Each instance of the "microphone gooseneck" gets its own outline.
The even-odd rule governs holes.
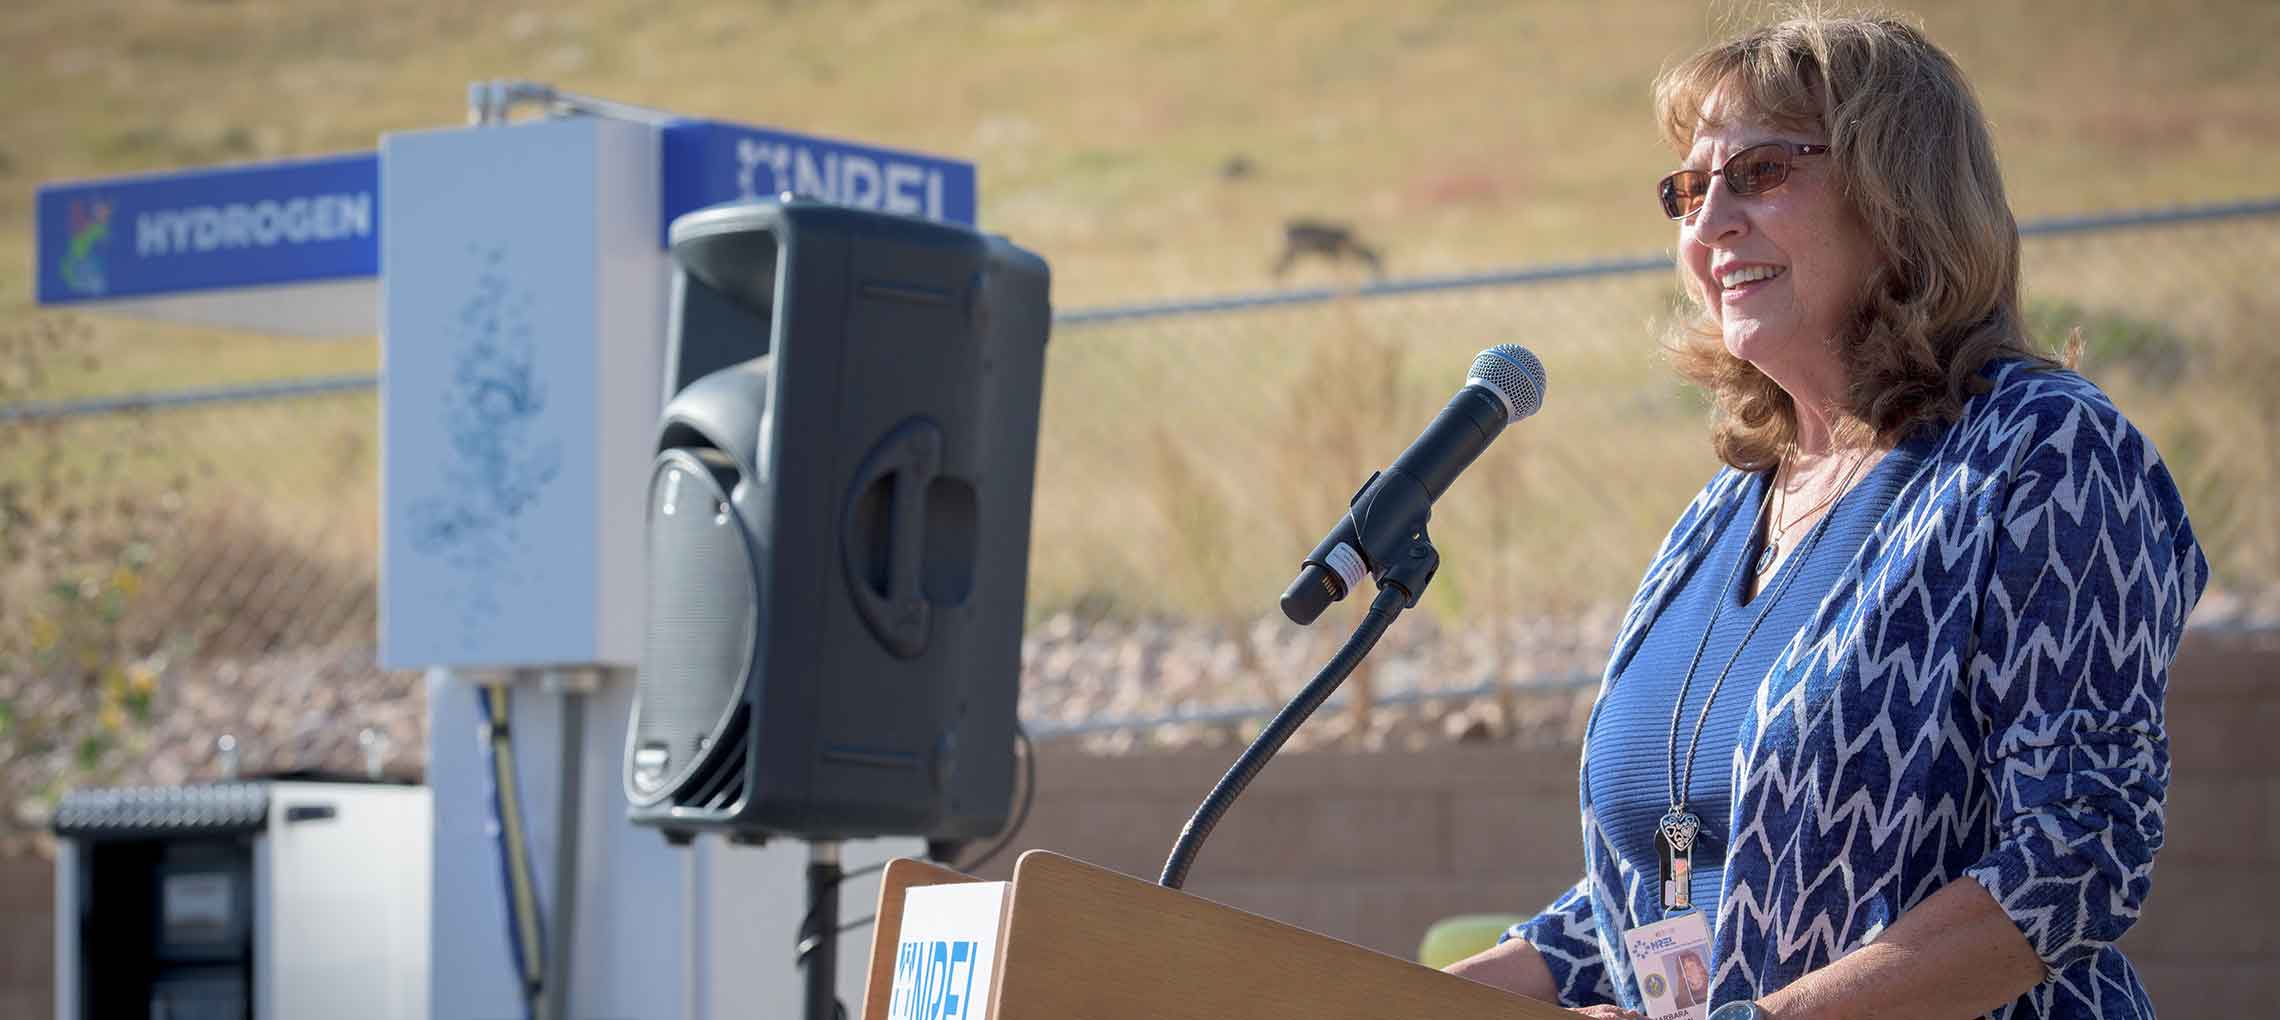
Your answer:
[[[1314,678],[1273,719],[1216,784],[1184,826],[1159,878],[1160,887],[1180,889],[1203,843],[1235,799],[1304,722],[1358,666],[1405,607],[1405,595],[1390,586],[1380,592],[1350,638]]]
[[[1359,665],[1398,616],[1415,604],[1439,566],[1439,556],[1425,530],[1432,504],[1507,424],[1533,414],[1541,405],[1545,377],[1540,362],[1524,348],[1504,344],[1479,354],[1463,388],[1390,468],[1373,475],[1351,502],[1347,515],[1308,559],[1281,602],[1286,615],[1301,625],[1310,624],[1327,606],[1358,586],[1364,573],[1376,580],[1379,591],[1353,633],[1315,677],[1272,720],[1215,785],[1182,830],[1159,878],[1159,886],[1179,890],[1204,842],[1236,798],[1305,721]]]

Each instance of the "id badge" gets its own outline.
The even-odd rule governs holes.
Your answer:
[[[1655,1020],[1707,1020],[1710,1006],[1710,933],[1707,919],[1701,911],[1693,910],[1624,932],[1624,943],[1647,1015]]]

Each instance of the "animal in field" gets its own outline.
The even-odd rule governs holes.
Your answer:
[[[1309,218],[1287,220],[1284,225],[1282,250],[1272,269],[1275,278],[1280,281],[1301,258],[1321,258],[1335,264],[1351,261],[1365,266],[1373,278],[1384,278],[1383,261],[1376,247],[1362,240],[1353,227],[1347,224]]]

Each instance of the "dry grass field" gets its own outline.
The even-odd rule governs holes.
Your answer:
[[[368,149],[386,132],[460,123],[467,82],[511,76],[657,108],[933,151],[978,163],[983,224],[1047,255],[1061,307],[1265,286],[1284,219],[1308,215],[1345,219],[1386,249],[1392,271],[1411,274],[1655,250],[1669,235],[1645,196],[1668,162],[1647,115],[1647,86],[1656,70],[1734,24],[1761,18],[1771,5],[1640,0],[1383,4],[1361,0],[1236,0],[1167,4],[911,0],[632,2],[520,5],[409,0],[15,0],[0,15],[0,233],[24,240],[0,248],[0,320],[27,314],[31,196],[38,181]],[[2254,0],[2165,4],[1936,0],[1903,5],[1973,73],[1996,125],[2016,205],[2024,218],[2257,195],[2273,191],[2280,159],[2280,5]],[[370,367],[372,345],[267,342],[174,327],[102,323],[91,343],[99,370],[57,372],[48,392],[82,393]]]
[[[1356,280],[1354,272],[1308,263],[1280,282],[1271,273],[1285,221],[1306,216],[1350,223],[1400,277],[1649,254],[1672,241],[1647,193],[1670,164],[1648,117],[1648,83],[1661,66],[1773,8],[1761,3],[1233,0],[1146,4],[1009,0],[612,0],[566,5],[417,0],[11,0],[0,5],[0,237],[0,404],[375,371],[377,339],[314,342],[34,308],[32,259],[34,193],[39,182],[373,149],[384,133],[461,124],[468,82],[520,77],[623,102],[961,157],[979,165],[981,223],[1047,257],[1061,310]],[[1351,599],[1303,637],[1278,617],[1273,600],[1355,487],[1414,436],[1484,345],[1517,341],[1542,356],[1551,378],[1546,410],[1501,438],[1435,512],[1444,569],[1380,661],[1414,640],[1461,653],[1405,675],[1420,690],[1592,668],[1613,618],[1673,516],[1714,467],[1703,438],[1703,404],[1660,364],[1656,340],[1674,305],[1673,278],[1652,272],[1575,282],[1331,302],[1058,329],[1049,350],[1028,604],[1058,657],[1025,679],[1025,711],[1063,720],[1269,700],[1322,658],[1365,600]],[[283,746],[336,720],[280,691],[362,692],[366,713],[420,689],[372,674],[379,508],[376,398],[362,393],[0,425],[0,804],[0,853],[41,830],[34,807],[74,784],[149,780],[157,744],[228,720]],[[2280,195],[2280,2],[1927,1],[1902,5],[1956,54],[1980,87],[2022,220]],[[2079,327],[2090,345],[2085,367],[2155,439],[2177,477],[2227,600],[2280,595],[2280,349],[2270,338],[2280,314],[2280,216],[2034,240],[2025,253],[2033,322],[2047,344]],[[1372,663],[1344,689],[1358,705],[1400,678]],[[1092,641],[1088,621],[1105,616],[1125,635]],[[182,707],[193,691],[212,691],[204,716]]]
[[[70,320],[69,345],[0,383],[5,399],[42,399],[373,370],[375,341],[317,342],[41,311],[31,307],[30,214],[38,181],[368,149],[386,132],[460,123],[468,81],[517,76],[624,102],[942,153],[979,164],[982,221],[1051,260],[1059,308],[1268,288],[1284,221],[1305,215],[1349,221],[1402,276],[1654,252],[1671,237],[1646,195],[1670,161],[1648,119],[1648,84],[1658,69],[1769,4],[1267,1],[1160,4],[997,2],[598,2],[567,6],[389,0],[16,0],[0,16],[0,235],[0,329]],[[1244,616],[1262,613],[1335,508],[1428,417],[1480,346],[1510,340],[1538,350],[1553,370],[1551,407],[1477,468],[1435,526],[1448,562],[1431,607],[1458,618],[1522,606],[1565,612],[1627,592],[1660,530],[1709,469],[1697,403],[1657,365],[1654,334],[1672,299],[1668,278],[1653,274],[1595,283],[1365,302],[1062,332],[1052,352],[1038,503],[1034,606]],[[2021,218],[2264,196],[2280,190],[2280,4],[2251,0],[2155,5],[1941,0],[1903,5],[1973,73],[1993,122]],[[2264,393],[2280,376],[2263,342],[2276,307],[2263,278],[2277,253],[2271,226],[2126,234],[2029,246],[2030,276],[2046,327],[2092,326],[2092,369],[2160,439],[2224,551],[2219,584],[2280,576],[2280,540],[2248,495],[2272,492],[2280,438]],[[261,507],[265,533],[321,562],[370,556],[376,490],[370,401],[327,399],[71,426],[70,473],[97,486],[163,478],[190,502]],[[1305,265],[1285,283],[1312,285],[1351,274]]]

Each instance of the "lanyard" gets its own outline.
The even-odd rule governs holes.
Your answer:
[[[1713,681],[1694,726],[1681,775],[1677,744],[1684,703],[1716,622],[1732,590],[1742,562],[1751,557],[1737,556],[1717,591],[1712,612],[1682,680],[1681,688],[1674,702],[1666,753],[1666,767],[1670,809],[1656,824],[1663,906],[1666,912],[1691,908],[1690,886],[1692,850],[1703,821],[1686,808],[1701,734],[1720,689],[1741,653],[1800,571],[1786,570],[1772,592],[1760,592],[1760,610]],[[1815,523],[1794,555],[1807,557],[1836,514],[1833,508]],[[1852,465],[1839,492],[1848,493],[1867,456],[1863,456]],[[1761,512],[1771,505],[1771,493],[1761,504]]]

